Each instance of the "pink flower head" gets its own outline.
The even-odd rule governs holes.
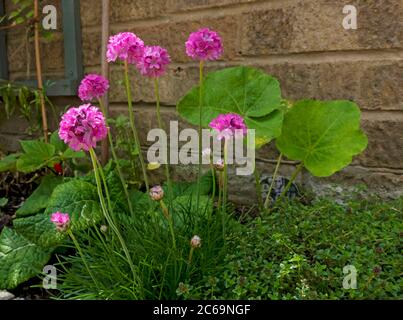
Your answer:
[[[141,74],[145,76],[152,77],[158,77],[163,75],[166,71],[166,67],[171,61],[169,56],[167,50],[159,46],[145,46],[144,49],[142,58],[138,61],[137,66]]]
[[[210,122],[209,126],[213,129],[218,133],[217,138],[220,140],[224,139],[228,139],[233,136],[238,132],[242,132],[242,136],[247,134],[247,127],[243,119],[239,114],[222,114],[217,117]]]
[[[103,140],[107,135],[108,130],[105,123],[105,119],[102,113],[98,108],[93,106],[90,103],[76,107],[70,108],[62,117],[59,129],[59,137],[75,151],[85,150],[87,151],[91,148],[97,147],[96,146],[97,141]]]
[[[100,75],[96,74],[88,74],[81,82],[78,92],[79,97],[83,101],[91,101],[94,99],[98,99],[102,97],[106,93],[109,88],[109,81]]]
[[[203,28],[195,32],[191,33],[186,43],[186,54],[193,59],[204,60],[215,60],[219,59],[223,52],[222,41],[220,37],[216,32],[212,31],[207,28]]]
[[[50,219],[55,225],[57,230],[61,232],[62,232],[66,231],[69,226],[70,222],[70,219],[69,214],[65,213],[57,212],[52,214]]]
[[[118,59],[124,61],[126,61],[130,64],[136,64],[142,56],[144,47],[144,42],[133,33],[129,32],[123,32],[110,37],[107,48],[107,54],[106,54],[108,62],[114,62]]]

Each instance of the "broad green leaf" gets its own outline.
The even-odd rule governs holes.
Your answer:
[[[48,205],[51,196],[55,188],[59,185],[64,182],[63,177],[56,176],[52,176],[48,175],[50,176],[45,176],[42,180],[40,185],[16,212],[17,216],[20,217],[38,213],[44,210]]]
[[[14,220],[13,223],[14,229],[21,235],[30,241],[42,247],[46,248],[55,247],[61,244],[66,237],[66,234],[57,231],[54,224],[50,220],[50,214],[36,214],[38,215],[18,219]]]
[[[52,133],[50,137],[50,144],[52,144],[55,148],[55,150],[57,153],[66,151],[67,148],[68,150],[68,146],[59,138],[58,131],[56,131]]]
[[[55,148],[53,145],[45,143],[41,141],[34,140],[32,141],[21,141],[21,145],[25,153],[21,155],[17,162],[17,170],[26,173],[32,172],[40,169],[47,164],[48,161],[54,156],[55,152]]]
[[[0,172],[11,171],[15,170],[16,169],[16,165],[19,154],[11,154],[7,156],[0,160]]]
[[[56,187],[51,197],[45,213],[50,214],[58,211],[70,214],[73,230],[82,230],[100,221],[103,217],[101,210],[97,190],[95,186],[87,182],[80,180],[73,180],[73,181],[62,184]]]
[[[81,151],[77,152],[69,148],[68,149],[64,151],[61,157],[63,160],[79,158],[84,158],[86,155],[84,151]]]
[[[359,154],[366,148],[368,141],[366,136],[360,128],[360,109],[355,103],[347,101],[336,101],[324,102],[309,100],[304,100],[296,103],[285,116],[282,134],[277,140],[277,148],[286,156],[290,159],[302,161],[304,165],[314,176],[323,177],[329,176],[347,166],[351,163],[353,156]]]
[[[237,67],[229,68],[208,74],[203,83],[202,104],[202,126],[207,127],[213,118],[217,117],[219,114],[236,113],[243,117],[248,128],[256,130],[256,146],[260,147],[274,138],[280,135],[283,117],[283,113],[281,105],[281,92],[279,82],[274,78],[262,71],[249,67]],[[180,115],[192,124],[197,125],[199,121],[199,86],[195,87],[178,102],[177,109]]]
[[[21,146],[23,150],[25,153],[36,154],[44,158],[49,158],[53,156],[56,150],[54,146],[50,144],[37,140],[27,140],[25,141],[20,141]]]
[[[12,289],[16,287],[21,283],[28,280],[34,276],[42,272],[42,268],[50,259],[51,249],[44,249],[29,241],[11,229],[6,227],[0,235],[0,289]]]

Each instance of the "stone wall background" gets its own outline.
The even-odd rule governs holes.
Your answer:
[[[198,65],[185,55],[184,44],[190,32],[202,27],[207,26],[219,32],[224,41],[225,53],[221,60],[207,64],[208,71],[241,64],[261,68],[279,79],[284,97],[291,100],[304,98],[331,99],[348,99],[357,102],[362,110],[362,125],[369,138],[369,146],[365,153],[354,159],[353,164],[329,179],[314,179],[305,172],[300,180],[307,186],[312,186],[317,191],[322,191],[333,182],[341,183],[347,188],[358,183],[364,183],[372,190],[385,195],[396,196],[403,192],[403,0],[226,0],[219,1],[205,0],[136,0],[112,0],[111,19],[111,32],[132,31],[142,38],[147,44],[167,47],[173,61],[168,73],[161,81],[161,98],[164,120],[179,119],[174,107],[179,98],[198,81]],[[101,8],[99,0],[81,0],[82,44],[85,73],[100,72],[101,32]],[[136,102],[137,118],[143,142],[147,131],[156,126],[152,83],[132,72],[136,85],[134,96]],[[59,29],[51,43],[43,45],[44,65],[46,74],[55,77],[63,74],[63,58],[62,35]],[[23,133],[26,125],[19,119],[8,121],[0,117],[0,145],[3,150],[14,151],[18,146],[18,139],[26,138]],[[26,68],[24,61],[25,50],[14,54],[24,35],[17,30],[8,34],[8,46],[11,80],[24,75]],[[111,110],[114,115],[126,112],[124,87],[120,84],[121,68],[114,64],[111,68]],[[266,174],[272,173],[277,153],[271,145],[258,152],[258,167]],[[348,4],[355,5],[358,10],[358,30],[345,30],[342,26],[343,15],[342,8]],[[254,184],[245,182],[250,179],[237,177],[231,187],[240,200],[250,200]],[[74,98],[58,97],[53,100],[61,107],[79,102]],[[188,168],[175,168],[178,175],[189,177]],[[293,162],[284,167],[282,174],[287,175],[292,171]],[[60,5],[59,0],[46,2]]]

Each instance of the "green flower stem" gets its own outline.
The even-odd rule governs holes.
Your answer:
[[[218,183],[219,183],[219,187],[218,204],[218,210],[221,214],[222,195],[223,183],[223,173],[221,172],[219,172]]]
[[[188,259],[188,264],[190,265],[191,264],[194,251],[194,247],[191,247]]]
[[[70,228],[67,232],[70,237],[72,240],[88,272],[93,281],[96,286],[99,291],[100,289],[100,287],[93,274],[83,253],[80,246],[71,229]]]
[[[222,208],[222,213],[221,211],[222,218],[223,238],[224,241],[225,239],[226,230],[225,221],[225,215],[227,207],[228,187],[228,163],[227,165],[228,159],[228,149],[227,151],[228,144],[227,140],[225,140],[224,147],[224,162],[223,183],[223,198],[222,203],[223,201]]]
[[[216,175],[213,163],[212,164],[212,160],[210,160],[210,164],[212,177],[213,188],[211,189],[213,190],[212,193],[213,194],[212,201],[213,207],[214,205],[214,203],[216,191]],[[210,209],[209,220],[210,221],[211,219],[212,211]]]
[[[200,61],[199,68],[199,124],[198,129],[199,145],[198,156],[199,154],[198,171],[198,180],[197,195],[196,206],[197,210],[199,208],[200,196],[200,187],[202,171],[202,107],[203,103],[202,99],[203,89],[203,61]]]
[[[135,268],[128,250],[124,240],[115,224],[108,211],[103,194],[101,180],[99,172],[100,171],[97,164],[97,158],[94,150],[92,148],[89,150],[94,170],[95,180],[96,178],[97,189],[101,205],[102,211],[108,223],[118,238],[121,244],[123,250],[126,256],[127,261],[132,271],[134,280],[136,280],[136,275]]]
[[[303,163],[300,163],[296,168],[296,169],[290,179],[288,183],[283,191],[279,197],[276,202],[282,200],[288,191],[292,184],[296,179],[303,168]]]
[[[169,149],[167,144],[167,162],[165,165],[165,172],[167,181],[168,191],[168,196],[169,204],[170,208],[172,208],[173,198],[173,191],[170,177],[169,164]],[[154,85],[155,83],[155,87],[156,107],[158,124],[161,129],[165,129],[161,118],[160,107],[160,101],[159,86],[159,82],[158,78],[155,78]]]
[[[260,181],[260,175],[258,170],[256,166],[255,167],[254,173],[255,179],[256,192],[258,199],[258,204],[260,211],[262,211],[264,207],[262,196],[262,187]]]
[[[172,238],[172,241],[173,247],[176,251],[176,241],[175,234],[174,230],[173,223],[172,215],[170,215],[169,210],[163,201],[164,200],[160,200],[160,205],[164,215],[168,222]]]
[[[144,160],[141,149],[141,145],[139,140],[138,133],[136,129],[134,118],[134,113],[132,101],[131,87],[130,83],[129,74],[129,70],[127,61],[125,61],[124,64],[125,83],[128,101],[129,114],[130,124],[135,141],[136,146],[139,152],[139,156],[141,167],[143,172],[143,176],[146,187],[147,193],[149,193],[149,183]]]
[[[272,179],[265,201],[264,206],[265,209],[268,209],[269,204],[270,200],[270,196],[274,186],[275,180],[277,177],[278,172],[281,164],[283,154],[281,152],[280,155],[278,159]]]
[[[132,215],[133,217],[134,213],[130,199],[129,193],[127,187],[126,182],[122,173],[122,172],[117,155],[115,150],[113,140],[108,127],[108,138],[112,155],[115,162],[118,173],[127,201],[129,210],[131,215]],[[99,103],[101,110],[103,113],[106,118],[106,111],[101,98],[100,100],[99,98]]]

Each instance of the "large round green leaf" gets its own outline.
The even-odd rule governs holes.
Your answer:
[[[280,135],[283,118],[283,113],[281,109],[281,92],[279,82],[275,79],[262,71],[249,67],[242,66],[229,68],[208,74],[203,83],[202,104],[202,126],[207,127],[211,120],[220,114],[233,113],[241,115],[244,119],[248,128],[256,130],[256,145],[259,147]],[[177,109],[179,114],[189,122],[195,125],[199,124],[199,85],[190,90],[191,91],[178,102]]]
[[[87,182],[79,180],[73,180],[73,181],[57,186],[52,194],[47,207],[45,213],[49,215],[58,211],[70,214],[73,230],[82,230],[94,225],[94,224],[100,222],[103,216],[99,202],[97,190],[95,186]]]
[[[16,287],[21,283],[42,272],[43,265],[48,262],[50,258],[52,249],[43,248],[31,242],[16,232],[12,229],[5,227],[0,236],[0,290],[5,289],[12,289]]]
[[[296,103],[285,116],[282,134],[277,140],[277,148],[286,156],[290,159],[302,161],[305,167],[315,176],[323,177],[329,176],[350,164],[353,156],[359,154],[366,148],[368,141],[366,135],[360,130],[360,109],[355,103],[347,101],[338,101],[324,102],[309,100],[304,100]]]

